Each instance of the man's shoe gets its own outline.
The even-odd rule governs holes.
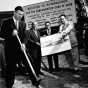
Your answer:
[[[53,71],[53,69],[49,68],[49,71],[47,72],[52,73]]]
[[[40,75],[44,75],[44,73],[40,71],[39,75],[40,73]]]
[[[41,79],[37,80],[39,81],[36,81],[33,83],[32,84],[37,87],[39,86]]]
[[[54,72],[58,72],[62,71],[62,68],[56,68],[55,67]]]

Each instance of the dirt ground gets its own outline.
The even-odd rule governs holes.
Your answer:
[[[81,64],[81,62],[79,66],[82,70],[77,72],[77,73],[66,71],[68,70],[62,70],[58,72],[49,73],[47,70],[41,69],[41,70],[44,74],[45,75],[40,75],[41,79],[42,79],[40,83],[40,85],[44,88],[88,88],[88,74],[87,76],[88,72],[88,65],[86,64]],[[34,88],[34,87],[31,83],[29,76],[27,76],[20,74],[18,75],[16,74],[14,83],[13,88]],[[64,67],[68,67],[68,65],[64,58],[63,54],[62,56],[59,56],[59,66],[63,68]],[[88,62],[87,58],[84,54],[82,49],[82,51],[80,55],[80,60],[83,62]],[[5,82],[3,77],[1,75],[0,78],[0,88],[6,88],[5,86]],[[43,57],[43,61],[47,67],[48,69],[47,58],[45,57]],[[41,66],[44,68],[44,67],[43,63]]]

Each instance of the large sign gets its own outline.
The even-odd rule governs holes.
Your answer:
[[[38,26],[39,28],[43,28],[44,26],[45,21],[50,21],[51,22],[51,26],[57,26],[58,24],[58,19],[59,15],[64,13],[68,16],[69,20],[73,20],[71,21],[76,22],[76,17],[75,4],[74,0],[51,0],[49,1],[41,2],[39,3],[30,5],[24,6],[25,16],[25,20],[27,24],[27,28],[30,28],[30,25],[31,21],[35,21],[38,22]]]
[[[41,48],[42,56],[51,55],[49,54],[59,53],[65,51],[72,49],[71,48],[70,40],[68,36],[64,39],[61,39],[61,37],[60,33],[57,33],[49,36],[43,37],[40,38]]]

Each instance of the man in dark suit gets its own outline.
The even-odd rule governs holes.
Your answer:
[[[25,59],[24,55],[22,51],[24,48],[25,50],[25,34],[26,24],[22,21],[21,20],[22,16],[23,18],[24,13],[23,8],[21,6],[17,6],[14,11],[14,13],[13,17],[7,19],[3,21],[1,28],[1,37],[5,39],[5,51],[6,67],[6,78],[5,76],[6,86],[8,88],[12,88],[13,84],[14,84],[15,74],[16,65],[18,62],[19,61],[22,59]],[[33,71],[29,70],[30,71],[32,83],[35,85],[39,84],[38,83],[36,79],[32,73],[32,72]],[[18,41],[16,35],[18,34],[19,37],[22,43],[21,47]],[[27,62],[26,60],[25,62]]]
[[[38,26],[37,22],[32,22],[31,24],[31,28],[29,31],[28,29],[27,36],[28,34],[27,38],[28,40],[26,45],[29,53],[31,55],[34,68],[36,72],[36,73],[38,77],[40,73],[41,75],[40,67],[41,69],[41,53],[40,40],[40,34],[38,30]]]
[[[54,59],[55,71],[58,71],[58,55],[56,54],[51,54],[53,55],[48,55],[47,57],[49,66],[49,70],[50,72],[54,71],[53,65],[53,61]],[[51,28],[51,23],[48,21],[46,21],[45,24],[45,28],[43,32],[42,33],[43,36],[48,36],[54,34],[54,32]],[[52,61],[52,59],[53,59],[53,60]]]

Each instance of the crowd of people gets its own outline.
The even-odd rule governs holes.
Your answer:
[[[5,48],[5,60],[6,64],[5,73],[5,77],[6,87],[8,88],[12,88],[12,87],[14,83],[16,67],[16,64],[20,64],[21,61],[25,66],[25,68],[29,74],[31,81],[34,86],[36,86],[36,88],[40,88],[40,83],[41,79],[38,79],[40,74],[43,74],[40,69],[41,69],[41,63],[42,59],[41,50],[40,37],[44,36],[43,37],[51,35],[57,33],[61,35],[61,40],[66,38],[66,36],[69,36],[70,41],[72,50],[63,51],[65,52],[60,53],[61,54],[65,55],[67,61],[69,65],[69,71],[75,71],[79,70],[79,66],[80,56],[78,47],[78,43],[76,31],[75,27],[73,22],[68,20],[67,16],[65,14],[61,14],[58,18],[58,25],[57,31],[54,31],[51,26],[51,22],[50,21],[46,21],[45,24],[45,29],[40,32],[38,29],[38,23],[36,22],[31,22],[31,28],[28,30],[26,30],[26,24],[23,20],[22,22],[21,19],[24,15],[24,12],[22,7],[21,6],[17,6],[14,10],[13,16],[7,19],[3,20],[1,27],[0,36],[1,37],[5,39],[5,45],[4,50]],[[47,55],[47,59],[49,67],[49,72],[52,73],[54,71],[60,71],[60,69],[58,61],[59,58],[58,57],[59,53],[57,53],[53,53],[55,54]],[[23,52],[25,50],[27,53],[28,51],[29,56],[28,56],[32,65],[33,69],[32,70],[29,64],[25,58],[26,58]],[[18,35],[21,42],[21,45],[17,37]],[[34,75],[33,70],[34,69],[36,76]],[[87,37],[86,42],[88,39]],[[55,65],[55,69],[54,66],[52,65]],[[53,63],[54,60],[54,64]],[[87,47],[88,49],[88,46]]]

